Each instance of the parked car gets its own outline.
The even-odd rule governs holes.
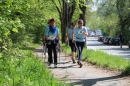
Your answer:
[[[110,37],[109,44],[112,45],[116,45],[116,44],[120,45],[120,38],[116,37],[112,37],[111,39]]]
[[[109,44],[109,40],[112,38],[107,36],[105,37],[104,38],[103,43],[105,44]]]
[[[104,36],[99,36],[98,39],[99,42],[103,42],[104,38]]]
[[[130,48],[130,40],[128,43],[128,47]]]

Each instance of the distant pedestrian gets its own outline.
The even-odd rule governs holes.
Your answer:
[[[121,49],[124,41],[124,38],[122,33],[121,32],[119,36],[120,40],[120,47]]]
[[[50,18],[49,25],[50,26],[46,27],[45,34],[45,38],[47,41],[48,54],[49,58],[49,66],[53,63],[52,52],[53,50],[54,56],[54,67],[57,67],[57,54],[56,47],[59,42],[60,42],[59,29],[55,26],[56,20],[52,18],[51,20]]]
[[[68,30],[67,39],[69,41],[69,45],[71,49],[72,54],[71,58],[73,63],[76,63],[75,60],[76,47],[74,42],[72,42],[72,36],[73,34],[71,33],[74,33],[75,23],[71,23],[71,28]]]
[[[88,34],[87,30],[85,26],[83,26],[83,22],[84,24],[83,20],[79,20],[78,23],[78,28],[77,26],[74,30],[72,41],[74,42],[75,40],[75,44],[78,51],[78,62],[77,62],[81,69],[82,65],[83,67],[82,60],[82,54],[83,48],[85,44],[86,36],[88,36]],[[74,38],[75,38],[75,39],[74,40]]]

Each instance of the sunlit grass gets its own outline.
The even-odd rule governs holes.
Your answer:
[[[91,50],[84,48],[82,55],[83,56],[83,60],[99,66],[111,68],[118,70],[119,70],[123,71],[121,72],[125,74],[130,74],[130,61],[122,58],[123,57],[118,56],[110,55],[102,51],[98,50]],[[69,47],[66,49],[65,45],[61,45],[64,47],[62,47],[64,51],[70,54],[70,48]]]
[[[32,46],[24,47],[19,47],[12,49],[9,50],[4,52],[5,53],[0,54],[0,82],[0,86],[70,86],[67,84],[64,83],[66,82],[62,82],[54,77],[51,73],[46,67],[43,62],[36,57],[34,55],[34,50],[37,45],[33,48],[34,45],[30,45]]]

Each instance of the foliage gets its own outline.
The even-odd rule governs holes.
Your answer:
[[[101,18],[105,19],[103,20],[107,22],[103,23],[107,25],[108,26],[104,29],[108,29],[109,34],[108,32],[108,34],[112,36],[118,36],[121,31],[123,33],[125,38],[126,38],[125,41],[127,43],[129,39],[129,35],[128,35],[130,32],[129,33],[128,29],[130,25],[129,16],[130,18],[130,10],[129,12],[130,1],[128,0],[98,0],[99,4],[98,2],[98,14],[100,17]]]
[[[77,22],[78,19],[84,19],[82,20],[86,21],[85,16],[86,18],[85,14],[86,16],[86,8],[88,7],[87,2],[89,0],[70,0],[70,2],[67,2],[67,0],[51,0],[53,3],[59,15],[59,16],[61,23],[61,28],[62,38],[62,42],[65,43],[65,37],[68,29],[69,29],[71,22]]]
[[[2,55],[0,52],[0,66],[1,64],[0,69],[0,86],[51,86],[49,85],[54,86],[69,86],[63,82],[62,82],[55,78],[54,77],[46,67],[44,63],[43,65],[43,62],[36,57],[35,57],[33,53],[35,53],[31,50],[34,50],[34,47],[21,47],[21,49],[20,50],[17,46],[16,48],[6,51],[3,51]]]
[[[43,32],[44,27],[47,25],[48,19],[53,17],[57,19],[58,19],[56,10],[55,12],[54,10],[56,9],[53,7],[53,3],[50,2],[52,1],[40,0],[7,0],[4,0],[0,1],[0,51],[4,50],[6,47],[6,49],[12,46],[12,44],[18,44],[16,43],[22,44],[24,42],[31,41],[29,42],[34,42],[38,43],[41,42],[41,36]],[[48,9],[45,8],[48,7]],[[59,22],[58,20],[57,22]]]

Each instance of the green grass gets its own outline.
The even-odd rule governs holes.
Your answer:
[[[98,66],[110,68],[118,70],[121,70],[123,74],[130,74],[130,61],[122,58],[123,57],[111,55],[107,54],[102,51],[98,50],[94,51],[96,50],[89,50],[85,48],[84,49],[82,55],[84,61],[85,61],[89,62]],[[63,43],[62,47],[65,53],[66,51],[69,55],[71,53],[70,49],[68,46],[67,50],[65,46]]]
[[[62,50],[68,54],[71,54],[71,50],[69,46],[67,46],[64,44],[62,44]]]
[[[61,82],[61,81],[55,78],[54,77],[46,67],[43,62],[36,57],[34,55],[34,49],[38,46],[36,45],[32,45],[32,46],[25,47],[21,46],[13,49],[7,50],[9,51],[5,51],[2,53],[0,53],[0,86],[70,86],[67,84],[64,83],[66,82]],[[36,47],[32,47],[33,46],[35,46]]]

